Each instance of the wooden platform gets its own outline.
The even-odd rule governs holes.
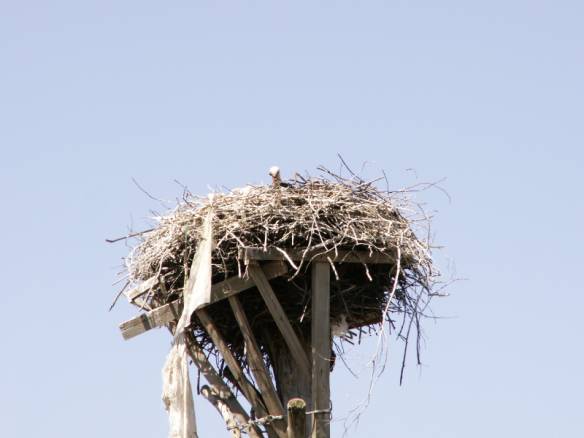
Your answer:
[[[298,425],[305,417],[292,409],[295,418],[288,418],[289,429],[287,433],[284,407],[289,402],[279,398],[270,373],[265,364],[251,328],[248,318],[238,296],[240,292],[256,287],[260,294],[290,352],[298,373],[312,386],[311,400],[305,400],[314,413],[308,416],[307,431],[311,430],[311,438],[328,438],[330,434],[330,397],[329,380],[331,353],[330,300],[331,265],[346,263],[375,264],[394,264],[395,258],[390,255],[361,251],[333,250],[308,252],[296,249],[283,250],[274,248],[243,248],[239,254],[247,266],[248,278],[233,277],[212,285],[210,303],[196,310],[197,316],[223,358],[243,396],[252,408],[255,415],[272,419],[263,425],[269,438],[302,437],[301,430]],[[312,315],[320,315],[312,320],[309,354],[290,323],[269,281],[287,274],[290,268],[295,268],[299,262],[312,264]],[[148,309],[145,297],[152,291],[164,286],[163,278],[156,277],[147,280],[137,287],[125,293],[127,299],[145,312],[119,325],[124,339],[129,339],[156,327],[170,326],[179,319],[182,311],[182,301],[176,300],[155,309]],[[210,385],[202,394],[222,413],[227,425],[247,423],[254,416],[245,412],[232,392],[206,358],[201,347],[193,337],[188,336],[190,356]],[[227,298],[244,340],[248,363],[256,385],[247,378],[205,307]],[[246,430],[252,438],[260,438],[262,433],[257,424],[252,422]]]

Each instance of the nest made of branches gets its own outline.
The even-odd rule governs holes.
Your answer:
[[[413,322],[418,327],[420,317],[432,296],[432,286],[437,275],[433,265],[429,242],[417,236],[425,234],[429,219],[409,200],[407,191],[392,191],[381,189],[376,181],[365,181],[355,176],[344,178],[321,167],[319,177],[297,177],[280,185],[249,186],[203,197],[197,197],[187,192],[174,210],[159,218],[154,228],[138,235],[139,241],[126,260],[129,281],[134,285],[155,276],[162,278],[164,286],[151,291],[147,297],[147,307],[154,308],[181,297],[188,271],[201,236],[202,221],[211,208],[214,245],[212,267],[213,283],[236,275],[245,276],[245,266],[239,252],[244,247],[299,249],[314,256],[335,249],[370,252],[390,255],[399,262],[387,264],[334,263],[332,271],[331,292],[331,321],[334,327],[346,326],[341,341],[351,342],[360,341],[362,334],[377,330],[385,321],[403,338]],[[310,339],[310,256],[291,264],[289,274],[275,279],[271,283],[293,327],[302,338]],[[269,367],[281,343],[276,326],[257,289],[253,288],[240,293],[240,298],[266,362]],[[243,338],[226,300],[208,306],[208,311],[243,368],[247,368]],[[193,315],[190,331],[223,370],[221,357],[197,318]]]

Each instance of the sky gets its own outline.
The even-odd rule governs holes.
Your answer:
[[[403,385],[399,385],[400,342],[391,340],[389,368],[377,381],[368,407],[348,437],[583,437],[581,406],[584,367],[582,307],[583,186],[584,3],[576,1],[343,1],[297,2],[0,1],[0,245],[3,309],[0,325],[3,358],[0,362],[0,403],[3,437],[159,437],[167,435],[167,419],[160,399],[162,366],[170,345],[169,335],[160,329],[124,342],[116,326],[137,313],[124,301],[108,313],[126,246],[105,244],[105,240],[148,225],[164,208],[135,187],[132,177],[155,196],[171,203],[182,193],[178,180],[196,193],[269,181],[268,167],[279,164],[285,177],[322,166],[339,167],[338,153],[353,167],[373,176],[384,168],[393,189],[438,180],[449,195],[435,189],[416,195],[434,215],[433,229],[437,260],[445,275],[460,278],[433,307],[440,319],[426,321],[421,367],[409,360]],[[342,436],[343,418],[367,395],[371,342],[347,353],[349,361],[361,374],[357,380],[339,364],[332,375],[333,437]],[[228,436],[220,419],[200,396],[195,400],[201,437]]]

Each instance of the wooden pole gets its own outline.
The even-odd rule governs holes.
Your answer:
[[[330,438],[330,384],[329,380],[330,374],[331,341],[330,322],[330,266],[328,262],[312,262],[312,313],[311,317],[312,323],[311,327],[312,335],[312,408],[315,412],[313,416],[312,438]]]
[[[307,410],[311,409],[310,403],[311,397],[311,376],[306,376],[299,371],[290,351],[281,339],[277,339],[278,333],[274,333],[274,339],[267,333],[262,334],[268,345],[268,350],[279,397],[285,407],[291,399],[300,398],[305,400]],[[311,350],[310,340],[308,340],[302,342],[305,347],[305,354],[308,358]],[[311,428],[310,421],[306,421],[305,427],[306,431],[305,436],[309,436]]]
[[[287,433],[287,438],[306,438],[306,404],[304,400],[299,398],[294,398],[289,401],[287,405],[288,418]]]

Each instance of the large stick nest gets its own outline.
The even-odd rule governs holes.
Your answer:
[[[147,297],[147,307],[154,308],[181,297],[185,279],[201,236],[201,225],[210,208],[213,212],[213,235],[215,244],[212,270],[214,283],[236,275],[245,276],[245,266],[239,255],[242,247],[276,247],[285,251],[291,248],[305,250],[313,255],[335,249],[366,251],[391,255],[400,263],[376,264],[335,263],[331,272],[331,322],[335,328],[347,323],[349,330],[342,339],[352,343],[364,333],[377,330],[385,321],[405,339],[413,323],[418,329],[419,319],[430,298],[435,273],[428,242],[417,237],[425,232],[428,220],[409,199],[406,192],[383,190],[374,182],[367,182],[357,177],[343,178],[321,168],[321,176],[314,178],[298,176],[280,186],[250,186],[201,198],[187,192],[173,211],[157,219],[158,223],[152,230],[139,235],[139,242],[126,260],[130,281],[135,285],[156,275],[163,278],[164,287],[151,291]],[[303,339],[308,340],[310,335],[310,257],[290,267],[289,275],[270,281],[294,328]],[[239,296],[268,365],[272,364],[274,355],[281,344],[277,329],[257,289],[243,291]],[[242,366],[247,367],[242,336],[228,304],[225,300],[207,307],[211,316]],[[194,336],[217,361],[220,368],[224,368],[219,353],[194,315],[190,327]]]

